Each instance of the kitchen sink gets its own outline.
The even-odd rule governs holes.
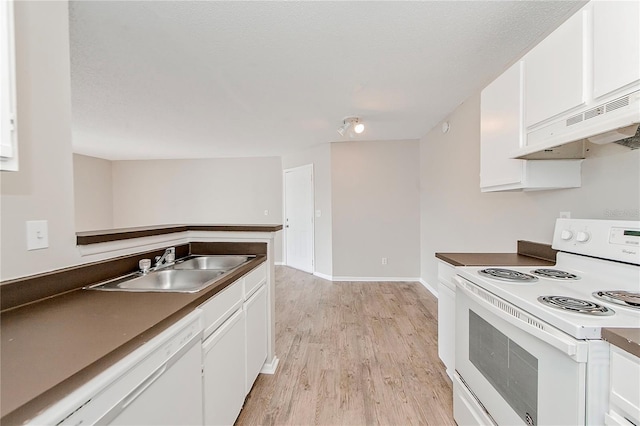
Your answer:
[[[178,270],[228,270],[233,269],[247,262],[256,256],[224,255],[212,255],[210,256],[199,256],[187,258],[182,261],[177,261],[175,265],[172,266],[173,269]]]
[[[224,270],[185,270],[164,269],[144,274],[140,273],[136,273],[84,288],[93,290],[112,291],[147,292],[171,292],[194,293],[199,291],[212,284],[219,279],[226,273]]]
[[[217,255],[213,256],[192,256],[179,260],[174,264],[146,273],[138,272],[104,282],[89,286],[84,288],[91,290],[139,292],[168,292],[195,293],[209,286],[220,279],[229,272],[253,259],[254,255],[243,256],[235,255]]]

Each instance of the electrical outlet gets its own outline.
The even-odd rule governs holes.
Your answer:
[[[385,257],[384,256],[381,260],[382,265],[387,265],[387,258]]]
[[[27,241],[27,250],[32,250],[43,249],[48,247],[48,220],[39,220],[35,221],[26,221]]]
[[[559,218],[564,218],[568,219],[571,218],[571,212],[565,212],[567,211],[562,212],[562,210],[559,214]]]
[[[264,215],[267,216],[269,215],[269,210],[264,209],[266,210],[264,210]]]

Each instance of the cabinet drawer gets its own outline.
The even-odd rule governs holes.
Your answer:
[[[262,284],[266,281],[266,263],[262,263],[256,268],[251,272],[244,277],[244,300],[248,299],[258,288]]]
[[[438,260],[438,281],[446,285],[453,291],[455,291],[455,283],[453,282],[453,278],[456,274],[454,266],[450,264],[440,260]]]
[[[228,318],[237,310],[242,306],[243,300],[243,284],[244,278],[241,278],[223,290],[201,305],[200,308],[203,312],[203,319],[204,339],[214,331]]]

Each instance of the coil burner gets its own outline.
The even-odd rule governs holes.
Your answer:
[[[538,301],[545,305],[558,309],[583,314],[598,316],[608,316],[613,315],[615,311],[597,303],[585,300],[572,298],[573,297],[559,296],[538,296]]]
[[[513,270],[508,269],[496,268],[488,268],[477,271],[481,274],[495,279],[515,283],[530,283],[534,282],[539,279],[534,276]]]
[[[578,280],[581,278],[574,274],[565,271],[554,269],[546,269],[542,268],[540,269],[536,269],[530,272],[533,274],[541,277],[560,280]]]
[[[622,306],[634,309],[640,310],[640,293],[636,292],[632,292],[620,290],[615,290],[613,291],[597,291],[592,293],[593,296],[603,301],[613,303]]]

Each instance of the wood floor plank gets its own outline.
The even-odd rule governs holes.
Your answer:
[[[374,282],[332,282],[283,266],[277,266],[276,274],[276,352],[281,361],[276,374],[259,376],[236,423],[242,425],[453,425],[451,383],[437,354],[437,301],[420,283]]]

